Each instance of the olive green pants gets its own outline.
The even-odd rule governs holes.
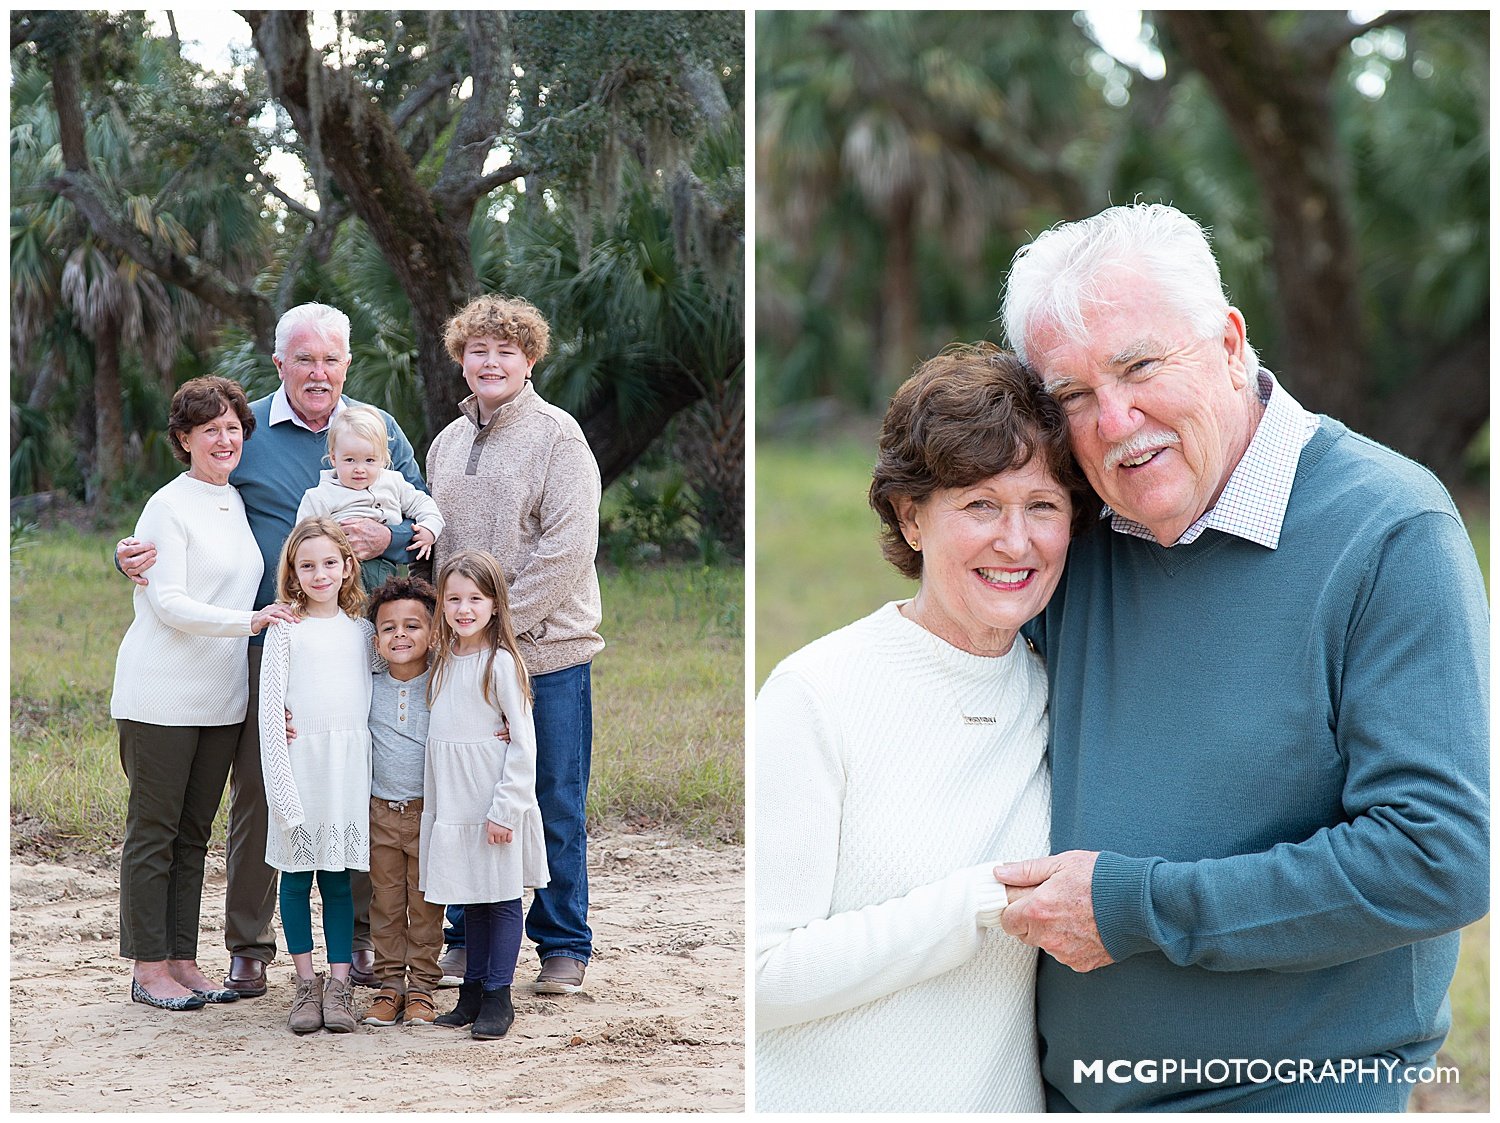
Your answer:
[[[120,950],[126,959],[152,962],[170,959],[196,959],[205,857],[212,828],[241,729],[240,724],[213,727],[161,726],[122,719],[118,720],[120,761],[129,783],[125,838],[121,859]]]

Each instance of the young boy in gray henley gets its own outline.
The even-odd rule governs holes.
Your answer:
[[[374,676],[369,718],[372,746],[370,829],[371,934],[375,956],[375,975],[382,986],[363,1020],[368,1026],[392,1025],[430,1025],[436,1015],[432,997],[441,977],[437,962],[442,946],[443,906],[427,902],[417,887],[425,754],[429,717],[426,690],[436,599],[434,588],[419,578],[391,577],[371,594],[366,613],[376,628],[375,643],[388,668]]]

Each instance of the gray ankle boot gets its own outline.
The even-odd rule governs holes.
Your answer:
[[[298,1034],[317,1032],[324,1024],[322,1004],[323,992],[323,976],[319,973],[308,979],[298,976],[296,991],[288,1021],[291,1031]]]
[[[322,1018],[324,1027],[333,1033],[343,1033],[355,1031],[357,1024],[353,1009],[353,984],[351,980],[330,977],[327,981],[322,1000]]]

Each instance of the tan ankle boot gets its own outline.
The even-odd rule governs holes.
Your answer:
[[[331,1032],[338,1033],[352,1032],[357,1026],[353,1008],[353,984],[351,980],[331,977],[326,982],[322,1000],[322,1025]]]
[[[288,1022],[291,1031],[298,1034],[305,1034],[319,1031],[324,1026],[323,1003],[323,975],[317,973],[312,979],[297,978],[297,987]]]

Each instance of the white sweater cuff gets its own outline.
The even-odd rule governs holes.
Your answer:
[[[977,924],[982,928],[997,927],[1007,903],[1007,891],[1005,886],[996,880],[993,873],[995,866],[999,864],[998,860],[965,870],[965,876],[969,879],[971,896],[975,903]]]

